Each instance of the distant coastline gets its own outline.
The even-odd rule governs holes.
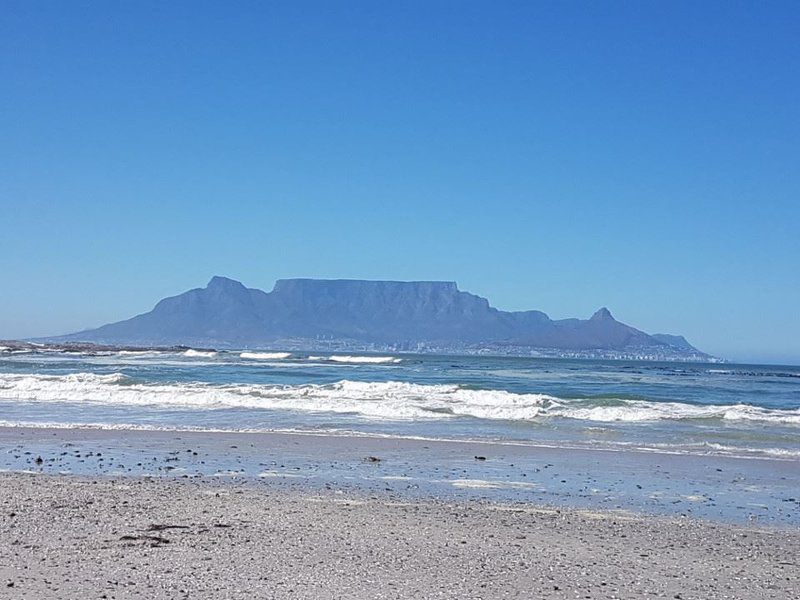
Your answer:
[[[152,345],[124,345],[83,342],[50,342],[48,338],[36,338],[29,340],[0,340],[0,353],[57,352],[89,354],[163,352],[225,352],[236,353],[252,351],[275,353],[300,352],[311,352],[356,353],[368,356],[381,354],[452,356],[477,356],[507,358],[529,358],[579,360],[637,361],[660,362],[690,362],[716,364],[728,364],[729,360],[704,354],[660,354],[649,352],[645,349],[639,353],[634,351],[622,352],[605,350],[565,351],[543,348],[461,347],[426,347],[407,348],[396,345],[372,345],[342,340],[283,340],[280,344],[265,346],[250,346],[234,347],[223,343],[217,346],[182,344],[168,346]]]

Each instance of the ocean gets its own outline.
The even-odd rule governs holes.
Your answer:
[[[719,455],[780,461],[800,460],[800,367],[729,364],[704,364],[396,354],[389,356],[254,351],[72,352],[46,350],[13,351],[0,350],[0,426],[245,432],[280,431],[441,440],[484,440],[523,445],[608,450],[632,450],[672,454]]]

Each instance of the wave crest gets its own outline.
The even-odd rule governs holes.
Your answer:
[[[259,360],[276,360],[285,359],[291,357],[291,353],[287,352],[242,352],[239,356],[244,359]]]
[[[333,362],[359,364],[396,364],[402,362],[402,359],[388,356],[361,356],[339,355],[333,355],[326,357],[309,357],[309,360],[325,360]]]
[[[189,349],[182,354],[187,357],[213,357],[217,355],[217,351],[204,351]]]

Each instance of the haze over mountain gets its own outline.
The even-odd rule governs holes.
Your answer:
[[[531,353],[533,349],[572,352],[592,351],[642,354],[678,358],[706,356],[680,337],[661,334],[653,336],[615,320],[608,309],[602,307],[588,320],[573,319],[553,320],[539,310],[508,312],[491,307],[487,299],[459,290],[454,282],[432,281],[405,282],[389,281],[293,279],[278,280],[271,292],[248,288],[234,280],[215,275],[207,285],[160,301],[150,312],[94,329],[57,337],[50,340],[118,344],[157,345],[187,345],[243,348],[272,347],[302,348],[375,349],[387,348],[438,351],[476,351],[489,349],[502,353]]]

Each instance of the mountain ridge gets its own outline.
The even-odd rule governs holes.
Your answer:
[[[692,346],[681,336],[663,334],[651,335],[616,320],[607,307],[602,307],[588,319],[552,319],[542,311],[503,311],[493,307],[487,299],[459,289],[454,281],[383,281],[348,279],[278,279],[270,292],[244,286],[240,281],[215,275],[204,288],[196,288],[158,301],[152,310],[125,320],[81,332],[47,338],[51,340],[119,344],[175,345],[184,344],[225,347],[269,347],[280,345],[311,349],[321,348],[361,349],[393,347],[433,351],[494,349],[500,353],[543,354],[535,350],[578,353],[587,351],[627,353],[648,349],[649,355],[702,358],[708,356]]]

